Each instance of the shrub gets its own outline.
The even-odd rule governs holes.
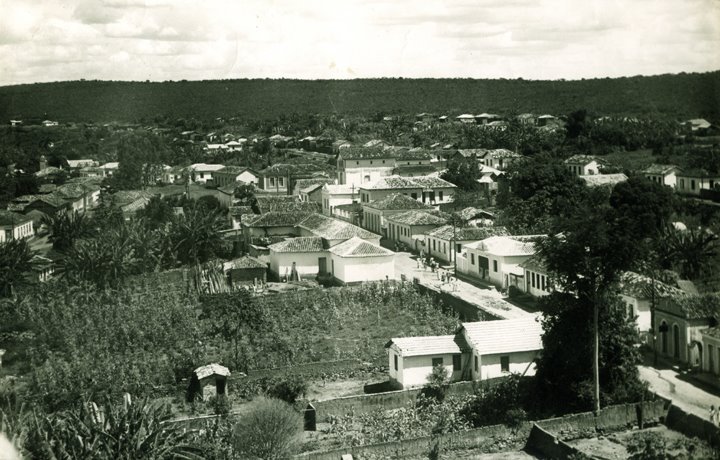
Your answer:
[[[226,395],[218,395],[211,398],[208,405],[212,408],[214,415],[226,415],[230,413],[231,405]]]
[[[267,394],[268,396],[282,400],[290,404],[294,404],[301,396],[304,397],[308,389],[308,383],[301,375],[289,375],[281,379],[267,390]]]
[[[497,385],[482,387],[476,391],[475,397],[471,400],[460,410],[460,414],[470,423],[476,427],[502,423],[512,427],[516,427],[527,418],[523,405],[527,390],[522,383],[522,377],[516,374],[512,374]]]
[[[241,458],[247,458],[268,460],[288,457],[298,449],[303,427],[302,417],[285,402],[277,399],[259,398],[250,403],[249,411],[235,424],[234,448],[240,454]]]
[[[423,406],[427,403],[438,402],[444,401],[448,386],[449,378],[447,368],[441,365],[436,365],[427,378],[428,382],[423,388],[418,395],[417,406]]]

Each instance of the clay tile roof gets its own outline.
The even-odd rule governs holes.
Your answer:
[[[658,309],[671,312],[688,319],[700,319],[715,318],[720,319],[720,293],[709,293],[697,295],[677,295],[661,300]]]
[[[366,206],[372,208],[380,210],[399,210],[422,209],[430,209],[431,207],[417,200],[402,194],[392,194],[382,199],[367,203]]]
[[[361,186],[360,189],[371,190],[402,189],[408,189],[419,188],[418,184],[415,181],[416,178],[411,178],[399,176],[387,176],[379,179],[373,183]]]
[[[455,227],[455,240],[460,241],[476,241],[485,239],[494,236],[508,236],[509,233],[505,227],[500,226],[496,227]],[[453,238],[453,225],[446,225],[429,231],[426,235],[436,238],[449,241]]]
[[[419,186],[423,188],[457,188],[457,186],[439,177],[431,176],[418,176],[410,179]]]
[[[199,380],[203,379],[210,376],[215,375],[225,376],[226,377],[230,375],[230,372],[228,368],[218,364],[213,363],[197,368],[194,372]]]
[[[7,226],[11,225],[15,225],[27,222],[32,220],[32,218],[25,215],[3,210],[0,210],[0,225]]]
[[[224,262],[223,265],[223,270],[240,269],[266,268],[266,265],[257,259],[253,257],[247,256],[243,257]]]
[[[354,237],[329,249],[330,252],[341,257],[368,257],[387,256],[394,255],[394,252],[357,237]]]
[[[510,256],[533,255],[535,251],[534,239],[543,237],[538,235],[536,236],[495,236],[473,243],[466,245],[466,247],[474,249],[480,249],[491,254],[505,256]]]
[[[620,292],[627,296],[639,299],[648,299],[652,297],[652,290],[654,284],[655,291],[655,295],[660,298],[678,295],[682,295],[683,291],[656,279],[654,281],[649,277],[633,272],[625,272],[621,275],[620,282]]]
[[[387,217],[387,220],[396,223],[407,225],[444,225],[448,219],[426,211],[418,210],[411,210]]]
[[[461,335],[446,335],[442,336],[434,336],[414,337],[392,338],[385,346],[386,349],[394,345],[399,350],[402,357],[455,354],[460,354],[464,352],[471,351]]]
[[[675,170],[681,169],[677,166],[673,165],[652,164],[644,169],[641,173],[648,174],[667,174]]]
[[[533,316],[528,318],[462,323],[462,327],[465,331],[468,342],[479,354],[483,355],[541,350],[543,347],[541,337],[543,333],[542,324]]]
[[[387,159],[393,157],[392,153],[388,151],[384,151],[382,148],[374,147],[351,147],[340,149],[339,155],[341,159],[348,160],[353,160],[383,158]]]
[[[524,269],[536,272],[537,273],[543,273],[547,272],[547,268],[543,259],[539,254],[536,254],[522,262],[517,265]]]
[[[366,238],[377,238],[378,235],[345,221],[326,216],[318,213],[314,213],[300,222],[298,226],[312,233],[317,236],[331,240],[344,239],[348,239],[353,237]]]
[[[308,213],[302,212],[269,212],[265,214],[254,216],[243,215],[243,225],[256,228],[269,227],[293,227],[298,225],[303,220],[308,217]]]
[[[581,165],[585,165],[594,161],[600,164],[606,164],[605,160],[592,155],[588,155],[578,154],[579,155],[574,155],[568,158],[563,162],[566,164]]]
[[[323,252],[326,248],[323,239],[320,237],[297,237],[295,238],[290,238],[280,242],[269,245],[268,247],[272,252],[287,253]]]
[[[614,174],[607,174],[587,175],[583,175],[579,177],[585,181],[586,185],[590,187],[605,186],[613,186],[619,183],[627,181],[628,177],[622,173],[618,173]]]

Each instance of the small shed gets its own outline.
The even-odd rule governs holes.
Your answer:
[[[230,375],[229,369],[219,364],[214,363],[202,366],[194,370],[190,380],[187,397],[188,401],[192,402],[197,399],[206,401],[217,395],[228,395],[227,379]]]
[[[250,256],[246,256],[223,263],[223,270],[227,277],[229,284],[236,285],[252,284],[261,282],[264,283],[267,281],[267,265],[255,258]]]

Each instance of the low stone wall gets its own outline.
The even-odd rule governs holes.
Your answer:
[[[325,420],[328,415],[343,415],[349,413],[364,413],[380,409],[386,410],[404,407],[414,402],[422,389],[416,389],[393,391],[371,394],[345,397],[322,401],[312,401],[317,411],[318,420]],[[457,396],[471,394],[480,386],[492,386],[501,383],[506,377],[481,381],[471,381],[454,383],[449,385],[446,394],[450,396]]]
[[[339,460],[343,454],[352,454],[354,458],[360,459],[369,457],[387,459],[427,455],[437,442],[441,451],[451,451],[465,449],[476,449],[481,452],[485,449],[493,446],[499,441],[506,443],[517,442],[520,447],[529,434],[532,427],[532,423],[526,423],[514,430],[502,425],[484,427],[462,432],[408,439],[400,441],[343,448],[330,451],[305,453],[292,458],[296,460]]]
[[[712,446],[716,447],[720,446],[720,429],[708,420],[701,418],[694,414],[688,413],[677,406],[671,405],[668,411],[665,421],[665,425],[669,428],[684,434],[689,437],[697,437],[708,442]]]
[[[572,457],[576,459],[581,458],[590,458],[574,447],[545,430],[536,424],[533,424],[525,448],[528,452],[543,458],[559,459],[563,460]]]
[[[571,440],[591,436],[598,432],[620,431],[634,426],[647,425],[654,425],[660,423],[665,416],[665,400],[658,399],[654,401],[646,401],[642,403],[609,406],[601,410],[597,417],[591,412],[578,413],[536,422],[543,429],[565,440]]]

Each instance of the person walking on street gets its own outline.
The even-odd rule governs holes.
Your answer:
[[[714,425],[718,425],[717,424],[718,411],[715,409],[714,405],[711,405],[710,410],[710,420]],[[718,409],[720,410],[720,406]]]

